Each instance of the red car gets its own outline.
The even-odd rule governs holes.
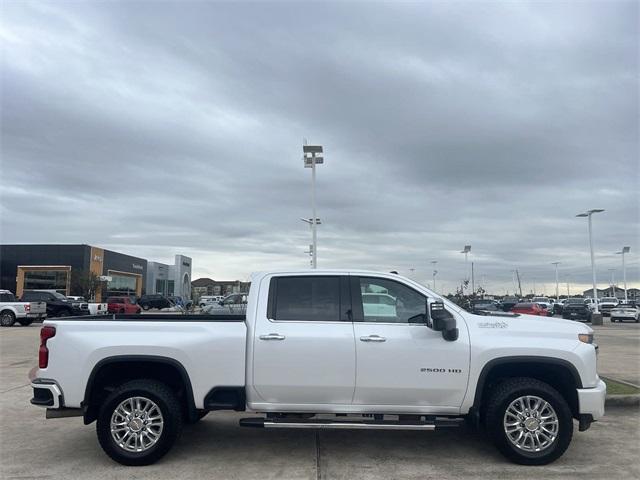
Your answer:
[[[517,303],[510,311],[513,313],[526,314],[531,315],[544,316],[548,316],[547,310],[542,307],[536,303]]]
[[[141,313],[141,308],[137,304],[133,303],[129,297],[108,297],[106,301],[108,305],[108,313],[114,313],[137,314]]]

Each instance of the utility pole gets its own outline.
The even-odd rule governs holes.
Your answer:
[[[558,269],[558,265],[562,262],[552,262],[552,266],[553,264],[555,267],[555,272],[556,292],[556,301],[559,301],[559,288]]]
[[[311,252],[312,258],[312,268],[317,269],[317,227],[318,221],[316,213],[316,190],[315,186],[316,180],[316,164],[324,164],[323,147],[318,145],[303,145],[304,167],[312,169],[312,185],[311,189],[312,205],[312,216],[310,225],[312,229],[312,243],[313,247]]]
[[[474,272],[474,262],[471,262],[471,274],[472,290],[472,294],[475,298],[475,291]]]
[[[437,262],[438,261],[432,261],[430,262],[433,268],[433,290],[436,291],[436,281],[435,276],[436,278],[437,270],[435,269]]]
[[[515,270],[516,274],[517,280],[520,297],[521,299],[522,297],[522,291],[521,282],[518,269]]]

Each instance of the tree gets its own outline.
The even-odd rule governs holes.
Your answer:
[[[96,293],[101,287],[103,283],[93,272],[79,271],[73,271],[71,277],[71,293],[75,296],[83,296],[86,300],[94,299]]]

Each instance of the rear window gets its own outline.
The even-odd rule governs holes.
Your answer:
[[[124,303],[124,299],[123,298],[115,297],[108,297],[106,301],[106,303]]]
[[[279,277],[272,280],[270,288],[274,289],[270,299],[273,303],[270,312],[274,320],[285,321],[340,321],[340,278],[336,276],[303,276],[301,277]]]
[[[16,300],[13,294],[11,293],[0,293],[0,301],[5,302],[15,302]]]

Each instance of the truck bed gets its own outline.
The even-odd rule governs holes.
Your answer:
[[[190,380],[196,408],[203,408],[204,398],[211,389],[221,386],[243,387],[245,383],[245,359],[247,331],[243,315],[185,315],[166,312],[166,314],[118,314],[83,316],[50,319],[44,322],[45,326],[55,326],[57,334],[48,340],[47,345],[50,351],[48,368],[38,370],[37,377],[57,379],[64,395],[65,407],[79,408],[84,398],[85,388],[94,369],[108,362],[134,359],[154,361],[168,360],[184,369]]]

